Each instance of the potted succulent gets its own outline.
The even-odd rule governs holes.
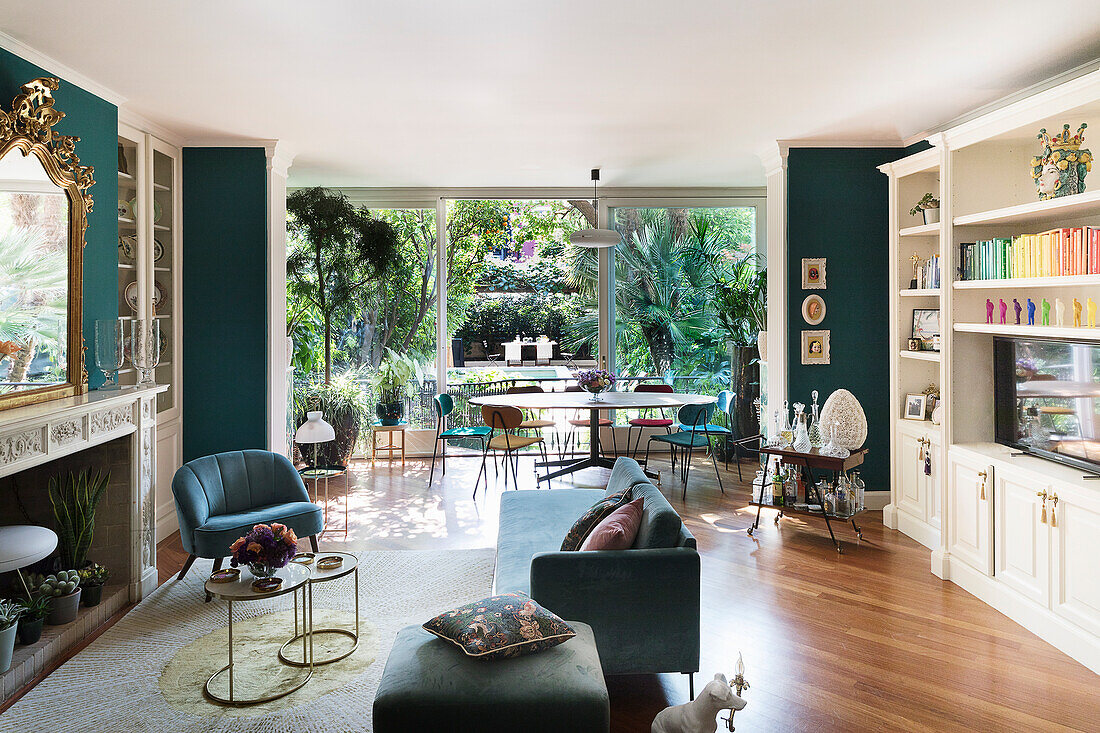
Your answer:
[[[92,607],[98,605],[102,599],[103,586],[110,576],[109,570],[98,563],[91,563],[78,571],[82,593],[82,602],[87,607]]]
[[[400,424],[404,416],[404,400],[409,391],[409,384],[414,378],[419,384],[423,384],[423,374],[417,362],[409,357],[402,355],[387,347],[385,357],[377,370],[371,377],[373,386],[378,390],[379,396],[376,413],[382,425],[390,426]]]
[[[923,215],[924,224],[938,223],[940,219],[940,201],[930,192],[924,195],[910,211],[911,216]]]
[[[1,600],[0,605],[0,673],[6,672],[11,665],[18,622],[22,609],[20,605],[10,600]]]
[[[50,598],[40,593],[35,593],[28,599],[20,601],[22,608],[18,626],[18,637],[21,644],[27,645],[34,644],[41,637],[44,621],[50,610]]]
[[[65,570],[46,577],[39,587],[39,592],[50,598],[50,609],[46,622],[51,625],[61,625],[69,623],[75,620],[79,607],[81,591],[79,574],[74,570]]]

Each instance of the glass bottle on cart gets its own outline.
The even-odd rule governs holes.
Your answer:
[[[820,426],[818,399],[819,394],[817,390],[812,390],[811,420],[808,432],[810,443],[812,448],[821,448],[825,443]]]

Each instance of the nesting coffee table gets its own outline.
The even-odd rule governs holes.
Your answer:
[[[310,680],[313,674],[312,623],[312,590],[310,582],[311,573],[308,567],[292,562],[277,571],[275,575],[284,581],[278,590],[270,592],[257,592],[250,587],[255,577],[243,570],[236,580],[229,582],[215,582],[209,579],[204,586],[210,596],[226,601],[228,606],[228,664],[212,674],[204,686],[204,694],[210,699],[220,704],[241,707],[269,702],[286,696],[300,689]],[[258,697],[246,698],[236,697],[234,687],[234,651],[233,647],[234,627],[234,603],[265,600],[293,593],[295,604],[295,638],[301,638],[303,664],[299,665],[305,672],[304,677],[290,689]],[[228,672],[228,698],[211,691],[211,683],[224,672]],[[298,591],[302,593],[301,622],[304,633],[298,635],[299,615]],[[273,660],[276,664],[280,663],[282,655],[281,649],[279,655]]]
[[[279,660],[286,664],[297,667],[311,667],[329,664],[345,658],[354,652],[358,645],[360,629],[359,596],[359,566],[357,557],[353,554],[341,552],[316,553],[313,563],[301,566],[309,568],[310,576],[308,581],[310,601],[312,604],[312,586],[317,583],[334,581],[353,574],[354,580],[353,586],[355,615],[354,632],[350,629],[330,627],[326,628],[303,627],[299,633],[296,600],[295,633],[279,650]],[[333,634],[346,636],[352,640],[352,645],[346,650],[322,659],[315,659],[313,655],[313,636],[323,634]],[[324,558],[337,557],[342,558],[342,563],[336,568],[326,568],[318,567],[318,562]],[[297,649],[298,640],[303,641],[301,658],[292,657],[292,651]],[[310,636],[310,655],[307,661],[305,639]],[[292,561],[290,565],[299,565],[302,563]],[[312,606],[309,617],[312,623]]]

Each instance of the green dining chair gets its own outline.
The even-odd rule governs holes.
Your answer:
[[[681,453],[681,461],[682,499],[686,499],[686,491],[692,453],[696,449],[705,449],[709,447],[709,436],[706,429],[715,410],[713,402],[703,405],[685,405],[678,410],[677,419],[680,425],[680,431],[669,435],[652,435],[647,443],[646,463],[648,467],[649,450],[653,441],[670,444],[672,471],[676,471],[677,452]],[[711,459],[721,491],[725,493],[714,455],[711,450]]]
[[[446,419],[454,410],[453,398],[448,393],[440,393],[433,398],[433,406],[437,416],[436,438],[433,444],[433,454],[429,480],[429,488],[434,480],[434,469],[438,449],[442,445],[442,472],[445,477],[446,471],[446,445],[448,440],[475,439],[480,441],[484,453],[485,444],[492,434],[492,429],[487,426],[481,426],[446,428]]]

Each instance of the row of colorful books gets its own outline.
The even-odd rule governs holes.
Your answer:
[[[938,255],[933,255],[922,265],[916,270],[916,289],[933,289],[941,287],[941,257]]]
[[[1078,227],[1056,229],[1036,234],[1027,234],[960,245],[960,276],[962,280],[975,280],[1100,274],[1100,227]]]

